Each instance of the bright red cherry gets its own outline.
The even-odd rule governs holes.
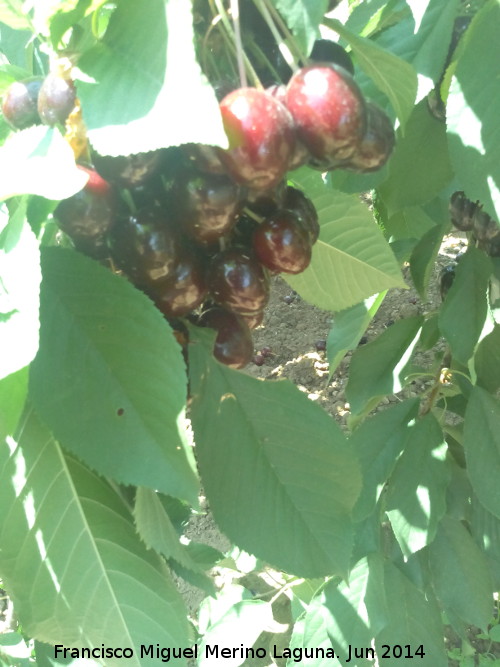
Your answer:
[[[245,248],[237,248],[233,247],[221,252],[213,258],[210,269],[209,284],[210,292],[217,303],[239,314],[252,314],[262,311],[269,299],[269,280],[257,258]]]
[[[225,129],[230,142],[230,148],[226,150],[219,149],[220,159],[233,179],[255,190],[268,190],[279,183],[288,169],[295,145],[295,137],[292,118],[285,106],[274,97],[265,91],[252,88],[240,88],[226,96],[221,102],[220,107]]]
[[[219,307],[214,307],[206,311],[202,316],[200,320],[200,324],[216,330],[217,334],[213,351],[214,357],[220,362],[232,368],[239,369],[244,367],[251,361],[253,354],[253,343],[250,331],[243,318],[234,313]]]
[[[287,85],[286,104],[295,122],[298,136],[313,157],[324,165],[333,164],[350,157],[354,152],[366,130],[366,107],[362,93],[350,74],[340,66],[325,63],[311,65],[298,70],[293,76]]]
[[[298,217],[293,211],[281,210],[258,226],[254,234],[253,245],[256,253],[261,263],[272,271],[297,274],[305,270],[311,261],[311,241],[309,233],[304,227]]]

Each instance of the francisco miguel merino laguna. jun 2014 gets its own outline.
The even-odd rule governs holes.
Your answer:
[[[357,658],[376,659],[375,651],[372,647],[361,648],[348,645],[348,656],[337,655],[332,647],[325,648],[321,647],[287,648],[278,649],[275,644],[269,654],[267,649],[246,647],[242,644],[238,647],[225,647],[218,644],[206,644],[203,648],[204,658],[212,657],[217,659],[240,658],[244,659],[255,658],[286,658],[298,663],[304,658],[344,658],[346,664]],[[54,648],[54,658],[76,658],[99,659],[107,658],[130,659],[136,657],[134,649],[127,647],[106,647],[103,643],[100,647],[88,648],[68,648],[58,644]],[[166,663],[176,659],[189,658],[197,658],[202,652],[197,644],[189,648],[173,647],[163,647],[158,644],[140,645],[137,657],[156,659]],[[382,645],[383,657],[387,658],[392,657],[403,658],[423,657],[425,653],[422,645],[412,652],[410,645],[401,646],[397,645],[392,646]]]

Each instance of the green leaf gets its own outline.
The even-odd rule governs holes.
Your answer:
[[[317,209],[321,227],[320,238],[313,248],[313,256],[309,268],[299,275],[285,277],[287,281],[305,300],[323,309],[336,311],[351,307],[368,297],[392,287],[406,287],[396,260],[381,231],[374,222],[372,214],[366,205],[362,203],[357,195],[348,195],[328,189],[312,170],[306,169],[292,173],[291,180],[305,190]]]
[[[419,346],[424,350],[429,350],[433,348],[439,340],[440,336],[438,325],[438,313],[436,313],[427,318],[423,324],[419,340]]]
[[[271,0],[285,20],[305,54],[309,54],[312,49],[315,40],[320,37],[319,26],[328,7],[328,0]]]
[[[30,390],[35,406],[62,445],[99,472],[121,483],[150,487],[197,504],[197,483],[191,454],[186,442],[184,412],[186,389],[185,368],[180,348],[164,319],[149,300],[123,278],[116,276],[95,262],[74,251],[48,247],[42,251],[42,269],[40,350],[32,366]]]
[[[0,444],[2,446],[7,436],[14,434],[16,428],[24,408],[28,387],[28,367],[25,367],[3,379],[0,382]]]
[[[500,325],[495,324],[493,330],[481,340],[474,356],[474,364],[478,385],[493,393],[500,387]]]
[[[60,41],[63,36],[71,27],[77,23],[84,17],[93,0],[72,0],[69,2],[65,2],[58,6],[55,12],[48,21],[48,17],[43,17],[49,23],[50,29],[50,37],[55,50],[60,46]],[[49,5],[49,10],[54,9]]]
[[[495,156],[500,150],[500,141],[496,110],[500,104],[500,90],[497,83],[500,72],[500,44],[496,28],[500,21],[500,6],[496,0],[490,0],[476,16],[468,29],[465,48],[459,60],[451,86],[447,102],[447,125],[451,159],[457,175],[468,197],[481,202],[488,213],[495,219],[500,219],[500,166]]]
[[[474,542],[470,534],[461,522],[445,516],[440,524],[435,540],[429,547],[429,559],[432,575],[432,583],[437,595],[444,605],[466,623],[486,630],[490,620],[493,596],[493,590],[486,558]]]
[[[455,270],[455,278],[439,313],[439,327],[442,334],[449,343],[453,357],[465,365],[473,354],[488,315],[488,304],[487,300],[488,284],[492,269],[489,258],[481,251],[473,247],[469,247],[466,253],[461,259]]]
[[[222,663],[231,667],[237,667],[245,662],[244,648],[249,648],[255,643],[262,632],[273,623],[272,608],[270,603],[259,600],[242,600],[230,608],[215,624],[210,627],[204,636],[200,648],[200,656],[197,664],[201,667],[215,667]],[[236,650],[234,659],[227,656],[222,657],[218,652],[222,647]],[[239,652],[243,645],[243,659]]]
[[[50,199],[57,200],[69,197],[82,189],[89,177],[76,167],[74,156],[71,148],[57,129],[40,126],[34,126],[11,135],[0,149],[0,200],[23,194],[36,194]]]
[[[0,0],[0,23],[3,23],[14,29],[19,30],[30,28],[31,24],[23,3],[22,0]]]
[[[450,476],[445,460],[447,452],[447,447],[441,428],[433,415],[429,414],[418,420],[411,430],[403,452],[400,457],[390,478],[386,498],[386,510],[396,538],[405,558],[431,543],[435,536],[439,522],[446,512],[446,491]]]
[[[349,377],[346,389],[346,396],[353,414],[361,413],[370,399],[396,393],[402,389],[413,350],[418,340],[423,320],[422,316],[417,316],[397,321],[383,332],[373,341],[356,350],[351,358]]]
[[[403,657],[393,657],[392,649],[396,644],[406,650],[406,645],[410,645],[414,661],[420,665],[432,667],[447,667],[448,663],[443,638],[443,629],[439,609],[432,598],[427,599],[421,591],[397,568],[390,561],[386,561],[385,568],[384,584],[388,610],[388,623],[375,639],[378,657],[382,656],[386,645],[389,649],[389,657],[383,659],[382,664],[397,667],[401,667]],[[425,655],[422,657],[414,652],[421,646]]]
[[[180,543],[178,535],[160,499],[154,490],[143,487],[139,487],[136,492],[134,508],[134,518],[137,530],[148,549],[153,549],[168,559],[173,558],[185,567],[195,570],[201,571],[190,557],[185,546]]]
[[[400,10],[401,20],[378,33],[374,39],[379,46],[410,63],[418,74],[418,90],[416,99],[417,103],[431,91],[441,75],[445,62],[451,37],[459,0],[419,0],[418,4],[421,21],[418,26],[413,16],[407,11],[408,7],[406,2],[397,2],[395,11]],[[374,97],[371,87],[365,87],[363,78],[359,77],[363,90],[368,97]]]
[[[213,337],[204,331],[193,328],[190,335],[190,373],[192,397],[191,414],[197,449],[197,457],[205,491],[216,522],[224,533],[241,548],[278,567],[300,576],[314,577],[347,572],[352,545],[351,511],[361,488],[358,462],[340,430],[324,411],[288,381],[264,382],[228,368],[215,361],[211,353]]]
[[[39,340],[39,293],[41,278],[39,249],[37,241],[26,220],[26,202],[24,198],[16,206],[8,222],[6,207],[0,208],[0,348],[2,352],[0,359],[0,379],[5,377],[29,364],[35,356],[38,348]]]
[[[332,326],[327,338],[327,348],[326,352],[329,365],[329,377],[333,375],[339,364],[349,350],[355,349],[371,321],[385,298],[386,292],[384,292],[368,299],[363,302],[343,311],[335,314]]]
[[[449,156],[446,135],[446,125],[435,119],[428,110],[427,103],[424,99],[414,109],[405,127],[404,137],[398,130],[396,146],[389,165],[389,178],[379,187],[379,192],[390,214],[404,208],[424,204],[430,201],[451,181],[453,174]],[[409,173],[419,175],[414,177],[409,177]]]
[[[432,275],[443,238],[448,222],[445,226],[437,225],[432,228],[422,237],[413,250],[410,260],[410,269],[413,282],[421,298],[425,300],[430,279]]]
[[[102,42],[84,54],[78,64],[84,75],[77,85],[90,141],[98,152],[107,155],[126,155],[189,142],[227,146],[218,105],[213,89],[203,75],[195,57],[191,3],[182,0],[122,0],[114,11]]]
[[[464,446],[467,464],[467,468],[472,486],[480,501],[491,512],[500,519],[500,496],[498,488],[498,481],[500,477],[500,404],[490,394],[480,387],[475,387],[471,392],[465,416],[464,435]]]
[[[356,62],[373,81],[379,90],[388,97],[402,125],[405,125],[413,110],[417,89],[417,74],[413,66],[394,54],[379,46],[376,42],[358,35],[345,28],[338,20],[326,19],[325,24],[332,28],[345,40],[349,43],[356,58]]]
[[[353,514],[354,520],[358,522],[368,517],[374,510],[386,483],[395,467],[398,458],[411,435],[418,409],[418,399],[411,399],[379,413],[363,422],[354,432],[349,441],[350,445],[358,455],[363,479],[363,485],[361,493],[356,503]]]
[[[31,637],[53,644],[69,646],[108,646],[133,648],[135,657],[127,662],[135,667],[146,663],[138,658],[141,644],[188,646],[189,638],[185,607],[161,559],[141,545],[126,505],[107,483],[70,457],[66,457],[32,411],[18,441],[0,447],[0,576],[12,599],[23,630]]]
[[[370,647],[372,638],[380,632],[387,621],[387,611],[383,584],[384,580],[383,560],[381,555],[373,553],[359,561],[350,572],[349,583],[332,580],[328,582],[322,591],[313,601],[305,618],[305,627],[303,637],[303,647],[317,647],[317,628],[322,627],[324,635],[329,638],[336,653],[342,661],[348,660],[353,647]],[[372,665],[372,660],[354,659],[357,666]]]
[[[489,512],[485,508],[479,501],[476,495],[472,494],[470,506],[471,508],[470,523],[472,536],[478,545],[485,554],[490,564],[490,571],[492,575],[494,585],[497,591],[500,584],[500,519]]]

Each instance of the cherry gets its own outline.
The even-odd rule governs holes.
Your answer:
[[[395,142],[395,133],[391,122],[388,116],[378,107],[372,103],[367,103],[367,125],[366,130],[355,152],[344,167],[345,168],[365,173],[375,171],[381,168],[388,160],[393,150]]]
[[[477,205],[466,197],[463,191],[457,191],[452,194],[450,198],[449,208],[451,220],[454,226],[461,231],[470,231],[473,227],[473,218]]]
[[[209,282],[209,287],[214,300],[221,305],[240,314],[252,314],[262,311],[269,299],[269,280],[257,258],[245,248],[233,247],[220,253],[213,258],[210,269]]]
[[[185,252],[177,258],[167,280],[156,282],[148,292],[158,309],[167,317],[182,317],[201,305],[207,294],[207,289],[204,262],[201,257],[191,249],[189,253]]]
[[[265,359],[263,355],[260,353],[258,353],[253,356],[253,363],[258,366],[260,367],[261,366],[265,363]]]
[[[318,215],[315,207],[311,200],[300,190],[291,186],[287,186],[282,207],[295,212],[304,227],[308,231],[312,246],[316,242],[319,236],[320,229],[319,224]]]
[[[326,39],[318,39],[315,42],[310,55],[310,60],[316,62],[328,62],[342,67],[352,75],[354,75],[354,66],[350,55],[339,43]]]
[[[219,307],[214,307],[206,311],[202,316],[199,323],[203,326],[206,326],[216,330],[217,334],[213,351],[214,357],[220,362],[233,368],[237,369],[245,367],[250,361],[253,355],[253,343],[250,331],[243,318],[234,313]]]
[[[42,79],[38,78],[11,83],[4,95],[2,106],[2,112],[5,119],[14,129],[23,129],[40,122],[37,106],[38,96],[42,83]]]
[[[162,151],[151,151],[153,152],[114,157],[110,156],[103,156],[96,153],[93,154],[93,160],[96,170],[107,180],[121,187],[128,188],[133,188],[143,184],[154,175],[161,163],[162,157]]]
[[[299,138],[314,158],[325,166],[337,166],[339,160],[345,160],[352,156],[365,132],[366,126],[366,106],[361,91],[349,73],[339,66],[326,63],[311,65],[300,69],[292,77],[287,87],[286,104],[293,117]]]
[[[138,286],[148,287],[173,275],[177,266],[179,254],[179,244],[171,225],[162,208],[155,206],[151,206],[140,209],[135,213],[122,215],[113,227],[109,236],[109,244],[112,258],[118,267]]]
[[[226,170],[220,158],[220,155],[217,148],[213,146],[198,144],[186,144],[181,147],[186,157],[196,169],[205,173],[218,174],[226,174]]]
[[[455,277],[455,272],[456,264],[452,264],[447,266],[442,269],[440,276],[440,293],[441,299],[443,302],[445,298],[454,281]]]
[[[294,152],[295,138],[292,119],[285,106],[267,92],[252,88],[241,88],[229,94],[222,100],[220,107],[225,129],[230,141],[230,148],[226,150],[219,149],[219,155],[230,176],[236,181],[256,190],[267,190],[277,185],[282,179],[289,166],[290,160]]]
[[[44,80],[41,86],[38,97],[38,111],[41,121],[47,125],[55,125],[59,123],[64,124],[67,118],[75,106],[76,98],[76,92],[74,84],[71,80],[54,73],[47,76]]]
[[[176,208],[176,214],[184,232],[195,241],[204,244],[210,244],[229,232],[236,223],[238,209],[240,202],[240,187],[224,175],[192,173],[183,173],[174,184],[172,193]]]
[[[294,274],[300,273],[306,269],[311,259],[311,241],[309,233],[302,225],[299,217],[292,211],[283,209],[259,225],[254,234],[253,244],[256,254],[263,265],[273,271]]]
[[[100,175],[96,170],[89,166],[77,165],[78,169],[84,172],[90,177],[84,188],[85,190],[97,196],[107,196],[112,190],[111,184],[104,179]]]
[[[315,342],[315,347],[318,352],[322,352],[326,351],[327,344],[326,340],[322,339],[320,339]]]
[[[54,212],[55,217],[59,226],[73,241],[76,248],[89,255],[96,258],[103,258],[108,254],[106,246],[105,237],[114,223],[116,211],[116,199],[110,186],[104,182],[94,189],[93,177],[98,175],[87,169],[93,175],[83,190],[60,202]]]

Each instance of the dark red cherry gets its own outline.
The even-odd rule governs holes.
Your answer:
[[[214,257],[210,266],[209,283],[210,292],[217,303],[239,314],[251,314],[262,311],[269,298],[269,280],[257,258],[245,248],[229,248]]]
[[[451,220],[454,226],[461,231],[470,231],[473,227],[473,220],[474,214],[478,206],[466,197],[463,191],[457,191],[452,194],[450,198],[449,209]]]
[[[309,198],[300,190],[289,185],[286,190],[283,203],[283,207],[294,212],[298,217],[310,235],[311,245],[314,245],[318,239],[320,230],[318,216],[315,206]]]
[[[105,257],[107,253],[105,238],[115,221],[116,213],[116,199],[114,193],[110,188],[97,192],[91,190],[88,184],[85,188],[71,197],[61,201],[55,210],[54,215],[60,228],[73,240],[75,247],[85,253],[97,258]]]
[[[232,368],[237,369],[245,367],[250,361],[253,355],[253,343],[250,331],[244,320],[234,313],[219,307],[214,307],[206,311],[202,316],[199,323],[203,326],[209,327],[216,330],[217,334],[213,351],[214,357],[220,362]]]
[[[304,228],[299,218],[293,211],[281,210],[258,226],[254,234],[253,247],[261,263],[272,271],[297,274],[305,270],[311,261],[311,240],[309,232]]]
[[[38,97],[42,82],[42,78],[37,78],[12,83],[4,94],[2,106],[2,112],[5,119],[14,129],[23,129],[40,122],[37,105]]]
[[[122,215],[117,221],[109,236],[109,245],[112,257],[117,267],[123,271],[136,285],[148,287],[173,275],[177,264],[180,250],[178,241],[171,224],[163,209],[155,206],[139,209],[135,214]]]
[[[93,160],[96,170],[108,181],[124,188],[133,188],[144,184],[147,180],[153,176],[160,166],[162,157],[161,151],[153,151],[148,153],[144,153],[126,156],[103,156],[93,152]]]
[[[389,118],[384,111],[372,103],[367,103],[367,125],[366,130],[355,152],[349,159],[344,168],[364,173],[372,172],[382,168],[389,158],[392,153],[395,143],[395,134],[393,126]]]
[[[328,62],[342,67],[352,75],[354,76],[354,66],[350,55],[339,43],[326,39],[320,39],[315,42],[310,55],[310,60],[316,62]]]
[[[287,85],[286,105],[294,120],[298,136],[314,159],[326,166],[333,165],[352,156],[365,132],[366,126],[366,107],[362,93],[350,74],[339,66],[326,63],[307,66],[297,71]]]
[[[213,146],[198,144],[186,144],[181,147],[187,160],[198,170],[206,173],[217,174],[226,174],[226,170],[220,158],[220,155],[217,148]]]
[[[226,176],[213,174],[202,174],[198,172],[189,172],[181,175],[173,185],[172,194],[180,226],[187,236],[199,243],[206,244],[211,244],[229,232],[236,222],[238,210],[240,204],[241,188]]]
[[[148,292],[159,310],[167,317],[183,317],[202,304],[207,294],[206,274],[203,259],[195,252],[191,250],[189,253],[185,251],[178,257],[168,278],[155,284]]]
[[[67,118],[75,106],[76,98],[76,90],[73,82],[69,79],[54,73],[48,75],[44,80],[41,86],[38,97],[38,111],[41,121],[47,125],[55,125],[59,123],[64,124]]]
[[[256,190],[267,190],[278,185],[287,170],[294,151],[295,137],[292,118],[284,105],[266,91],[250,88],[241,88],[229,94],[222,100],[220,107],[225,129],[230,142],[230,148],[226,150],[219,149],[219,156],[231,177],[236,181]]]

